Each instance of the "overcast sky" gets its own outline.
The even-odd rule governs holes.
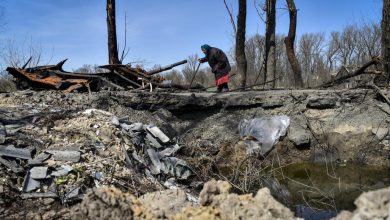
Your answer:
[[[194,54],[201,55],[200,46],[206,43],[227,51],[232,47],[232,28],[222,0],[117,0],[117,29],[119,48],[122,48],[124,41],[124,28],[125,12],[127,16],[127,45],[131,49],[125,63],[142,60],[147,68],[156,65],[167,65],[184,59],[188,56]],[[0,6],[4,6],[6,25],[0,35],[0,42],[11,39],[20,45],[27,44],[32,41],[42,46],[44,55],[44,61],[55,63],[65,58],[70,58],[64,68],[69,71],[85,64],[104,64],[108,63],[105,0],[0,0]],[[323,32],[327,33],[340,30],[347,25],[381,21],[382,0],[295,0],[298,10],[298,35],[309,32]],[[254,7],[254,0],[248,0],[247,36],[253,35],[257,32],[262,33],[265,28]],[[286,34],[288,30],[288,13],[285,6],[285,1],[278,0],[277,32]],[[234,7],[234,13],[237,12],[236,0],[227,0]]]

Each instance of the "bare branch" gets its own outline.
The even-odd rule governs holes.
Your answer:
[[[233,28],[234,33],[236,36],[237,30],[234,18],[233,17],[233,11],[232,6],[230,9],[228,6],[226,0],[222,0],[224,1],[224,4],[229,15],[231,24]]]
[[[125,59],[129,52],[129,49],[127,47],[127,14],[125,11],[125,17],[124,34],[124,44],[123,49],[121,54],[120,63],[123,63],[124,59]]]

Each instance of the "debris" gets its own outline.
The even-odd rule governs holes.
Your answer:
[[[167,144],[170,140],[169,137],[166,136],[158,127],[154,126],[148,126],[150,127],[146,127],[146,130],[152,135],[160,141],[165,144],[166,142]]]
[[[174,147],[170,147],[166,148],[158,153],[160,158],[171,156],[172,156],[178,151],[181,149],[181,145],[180,147],[178,144],[176,144],[174,145],[172,146]]]
[[[389,129],[385,127],[380,127],[376,128],[372,128],[372,133],[375,135],[378,140],[383,140],[388,134],[389,133]]]
[[[66,165],[61,165],[61,169],[59,169],[51,173],[51,176],[55,177],[59,177],[67,175],[69,172],[73,170],[74,169],[70,166]]]
[[[32,152],[33,151],[27,148],[16,148],[12,145],[7,145],[9,146],[0,146],[0,155],[3,156],[11,157],[16,158],[24,159],[28,160],[33,158],[31,158]]]
[[[104,174],[101,172],[95,172],[93,176],[94,178],[95,179],[99,181],[102,181],[104,178]]]
[[[72,188],[69,192],[64,195],[63,203],[66,203],[71,201],[80,199],[81,201],[82,197],[82,192],[81,187],[76,187]]]
[[[45,161],[51,157],[51,154],[43,152],[41,153],[35,157],[33,158],[35,159],[28,160],[28,164],[29,166],[42,165],[44,161]]]
[[[160,85],[164,78],[152,75],[171,69],[176,66],[181,65],[187,62],[187,60],[175,63],[166,67],[154,70],[149,73],[138,67],[134,68],[129,65],[106,65],[99,67],[109,71],[98,73],[79,73],[67,72],[62,69],[62,67],[66,60],[64,60],[55,65],[39,66],[29,68],[24,67],[20,68],[10,67],[6,69],[15,79],[16,84],[19,89],[24,89],[28,88],[39,89],[45,88],[48,89],[61,90],[65,92],[70,92],[74,90],[86,91],[90,92],[99,90],[104,86],[109,86],[116,89],[121,90],[139,88],[143,88],[145,83],[156,86]]]
[[[5,159],[1,157],[0,158],[0,163],[2,164],[8,168],[15,173],[20,173],[24,171],[23,167],[22,167],[19,165],[14,161],[10,161]]]
[[[152,174],[154,174],[155,175],[160,173],[161,167],[161,163],[159,158],[158,155],[154,149],[151,148],[147,149],[147,151],[149,158],[151,161],[153,165],[153,166],[150,167],[154,169],[151,169]]]
[[[55,160],[62,161],[79,162],[81,157],[81,153],[78,151],[70,151],[52,150],[46,150],[46,152],[53,155],[53,159]]]
[[[97,114],[95,113],[107,116],[112,116],[112,113],[102,110],[98,109],[88,109],[83,112],[82,113],[82,114],[89,115],[89,116],[93,114]]]
[[[4,124],[0,122],[0,144],[4,144],[6,137],[6,130],[4,125],[2,125]]]
[[[336,105],[337,99],[332,97],[324,97],[320,98],[315,98],[309,99],[309,100],[306,106],[307,108],[320,109],[325,109],[334,108]]]
[[[166,175],[172,176],[179,179],[186,179],[193,173],[185,161],[172,156],[182,148],[177,144],[170,144],[171,140],[156,126],[152,125],[144,125],[141,123],[128,124],[123,122],[119,126],[123,128],[122,133],[122,138],[126,141],[127,137],[132,138],[132,143],[136,146],[143,148],[138,151],[133,151],[131,155],[132,159],[148,168],[149,169],[144,171],[153,175],[157,175],[161,173],[161,171]],[[126,163],[129,166],[133,165],[132,164],[131,160],[127,153],[124,146],[121,147],[125,155]],[[146,152],[147,156],[142,156],[142,152]],[[145,144],[145,138],[149,141]]]
[[[146,136],[147,140],[149,140],[153,146],[153,147],[158,148],[162,148],[163,146],[153,137],[152,136],[152,135],[148,133]]]
[[[54,192],[48,191],[50,192],[38,193],[25,193],[21,194],[21,198],[23,199],[40,198],[57,198],[58,196],[58,194]]]
[[[246,146],[246,151],[248,155],[259,153],[263,156],[270,151],[277,142],[280,137],[285,135],[288,127],[290,123],[290,117],[283,115],[279,116],[273,116],[269,118],[265,117],[260,118],[256,118],[249,120],[243,119],[239,124],[239,130],[241,138],[244,138]]]
[[[190,169],[185,161],[174,157],[168,157],[166,158],[162,158],[161,161],[161,170],[166,174],[170,174],[179,179],[187,179],[191,174],[192,173]]]
[[[31,168],[29,172],[30,172],[30,177],[34,179],[43,179],[47,178],[48,167],[34,167],[32,168]]]
[[[27,172],[27,173],[24,180],[23,185],[23,192],[29,192],[33,191],[41,187],[40,181],[38,181],[32,178],[30,172]]]

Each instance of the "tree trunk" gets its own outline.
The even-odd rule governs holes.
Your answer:
[[[235,53],[236,55],[236,59],[238,74],[241,75],[241,87],[244,89],[246,85],[247,63],[247,61],[245,51],[245,44],[246,38],[245,40],[246,30],[246,0],[239,0],[239,12],[237,16],[237,23],[236,44]]]
[[[107,20],[108,40],[108,44],[109,60],[109,64],[120,64],[120,62],[118,56],[117,40],[116,29],[116,25],[115,4],[115,0],[107,0],[106,10],[107,12]]]
[[[383,0],[382,22],[382,51],[383,67],[385,74],[387,78],[387,83],[389,86],[390,82],[390,0]]]
[[[294,45],[296,36],[297,18],[297,10],[295,6],[294,0],[286,0],[288,6],[289,12],[289,16],[290,20],[288,36],[284,39],[284,41],[286,48],[287,56],[290,64],[293,71],[295,84],[295,87],[300,88],[304,87],[303,86],[302,71],[299,63],[296,57],[294,49]]]
[[[276,23],[276,0],[266,0],[266,43],[265,47],[266,51],[265,57],[266,56],[265,61],[266,65],[265,66],[265,77],[264,82],[269,81],[275,79],[276,71],[276,37],[275,33]],[[275,81],[271,82],[273,83],[267,84],[266,88],[275,88]]]

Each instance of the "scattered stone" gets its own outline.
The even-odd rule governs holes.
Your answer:
[[[311,135],[309,131],[305,129],[298,127],[293,127],[295,128],[290,127],[288,134],[288,139],[292,142],[293,142],[295,146],[301,146],[306,145],[310,143],[310,139]]]
[[[50,205],[54,203],[55,201],[55,199],[51,198],[45,198],[44,200],[43,198],[43,203],[46,205]]]
[[[389,131],[389,129],[387,128],[381,127],[377,127],[379,128],[372,128],[372,132],[376,137],[378,140],[382,140],[388,135]]]
[[[4,125],[2,125],[4,124],[0,122],[0,144],[4,144],[6,137],[6,130]]]

